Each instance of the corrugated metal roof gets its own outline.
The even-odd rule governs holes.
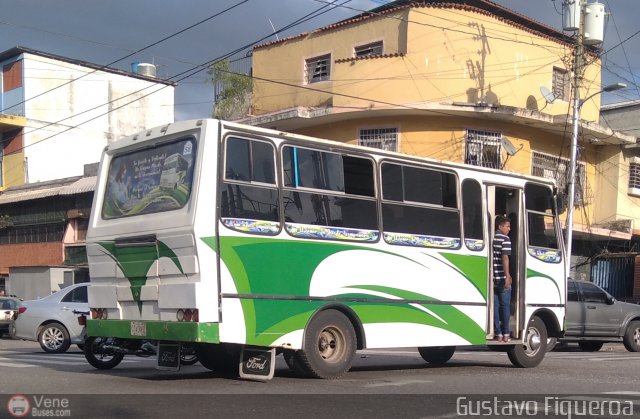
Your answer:
[[[59,195],[60,191],[66,187],[64,186],[59,186],[55,187],[32,190],[26,190],[8,193],[5,192],[4,194],[0,195],[0,205],[5,204],[18,202],[55,196]]]
[[[90,176],[77,179],[71,183],[54,185],[42,187],[38,187],[29,189],[29,185],[23,185],[17,190],[10,190],[6,191],[0,195],[0,205],[31,200],[63,195],[65,196],[95,191],[97,176]]]
[[[91,176],[89,177],[84,177],[69,185],[64,187],[60,192],[60,195],[70,195],[94,191],[96,186],[97,178],[96,176]]]

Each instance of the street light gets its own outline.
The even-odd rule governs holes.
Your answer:
[[[573,114],[572,122],[573,126],[571,144],[568,183],[568,200],[567,207],[566,230],[565,246],[566,250],[566,272],[569,276],[571,265],[570,261],[572,248],[573,220],[575,185],[575,181],[577,157],[578,132],[581,108],[584,103],[593,97],[604,92],[611,92],[628,87],[623,83],[616,83],[607,86],[581,100],[579,97],[579,91],[577,88],[574,95]]]

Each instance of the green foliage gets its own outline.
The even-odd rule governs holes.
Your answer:
[[[239,119],[247,115],[251,104],[252,80],[250,76],[231,71],[231,63],[227,60],[222,60],[212,65],[208,71],[208,73],[211,78],[210,82],[215,86],[216,95],[213,112],[213,117],[221,119],[230,120]]]

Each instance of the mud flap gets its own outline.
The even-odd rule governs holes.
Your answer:
[[[158,346],[157,359],[157,364],[156,368],[160,370],[179,371],[180,367],[180,352],[181,348],[179,343],[165,342],[159,342]]]
[[[272,379],[274,375],[275,363],[275,348],[244,347],[242,351],[240,369],[239,374],[241,378],[262,381],[267,381]]]

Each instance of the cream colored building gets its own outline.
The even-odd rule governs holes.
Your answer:
[[[559,31],[488,1],[463,2],[409,1],[400,0],[317,30],[257,46],[253,52],[253,71],[254,83],[251,116],[243,121],[256,125],[331,139],[349,143],[383,147],[409,154],[499,168],[503,170],[556,178],[560,187],[566,184],[571,136],[571,69],[573,40]],[[574,238],[579,241],[593,238],[627,240],[631,237],[629,229],[612,229],[616,217],[631,218],[631,214],[614,212],[610,207],[632,198],[616,196],[610,182],[601,176],[620,158],[620,150],[636,141],[633,137],[618,133],[598,123],[600,96],[596,94],[581,107],[579,172],[574,221]],[[600,62],[594,50],[588,50],[581,97],[585,98],[600,91]],[[552,92],[555,101],[545,100],[543,92]],[[600,200],[605,193],[611,200]]]

